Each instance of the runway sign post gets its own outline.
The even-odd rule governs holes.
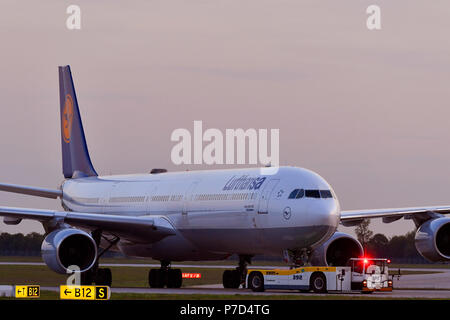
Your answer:
[[[81,300],[106,300],[110,299],[110,288],[107,286],[74,286],[60,285],[60,299]]]
[[[39,298],[40,296],[40,286],[38,285],[16,285],[15,288],[15,297],[18,298]]]

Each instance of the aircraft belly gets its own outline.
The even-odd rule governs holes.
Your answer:
[[[225,259],[232,254],[268,254],[281,255],[283,249],[303,248],[312,247],[320,241],[324,234],[328,232],[329,227],[323,226],[309,226],[307,227],[252,229],[213,229],[193,228],[179,229],[176,235],[170,236],[152,244],[138,244],[122,242],[118,246],[121,252],[129,256],[144,257],[148,257],[159,260],[179,261],[220,260]]]
[[[227,258],[231,254],[225,253],[216,253],[205,250],[201,250],[185,238],[181,233],[177,233],[176,235],[165,238],[155,243],[149,244],[141,243],[141,244],[125,242],[120,242],[118,246],[119,250],[125,255],[133,257],[146,257],[158,260],[177,261],[190,261],[213,260],[222,260]]]
[[[206,228],[188,228],[179,230],[185,238],[192,242],[195,246],[202,250],[214,252],[220,252],[254,254],[281,254],[282,250],[287,249],[312,247],[322,239],[324,234],[328,233],[330,226],[308,226],[304,227],[278,228],[269,228],[259,229],[252,228],[246,229]]]

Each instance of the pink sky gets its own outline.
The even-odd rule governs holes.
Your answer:
[[[82,11],[82,31],[69,31],[65,26],[67,1],[24,2],[2,1],[0,13],[0,147],[0,181],[54,188],[62,182],[61,165],[57,65],[71,64],[92,160],[99,174],[148,172],[155,167],[165,167],[171,170],[212,169],[208,166],[174,166],[170,159],[172,130],[179,128],[193,129],[193,120],[202,120],[204,128],[280,128],[280,164],[305,167],[318,172],[335,188],[343,209],[356,209],[450,204],[450,131],[449,87],[450,79],[450,3],[446,1],[372,1],[282,1],[278,0],[172,1],[76,1]],[[58,201],[0,193],[0,205],[60,209]],[[388,225],[373,221],[372,230],[390,235],[401,234],[414,229],[413,222],[402,220]],[[369,31],[366,27],[366,7],[371,4],[379,4],[382,11],[382,31]],[[18,232],[43,231],[38,222],[24,222],[15,228],[0,224],[0,231]]]

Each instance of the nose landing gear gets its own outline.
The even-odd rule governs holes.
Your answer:
[[[284,260],[293,267],[298,267],[303,266],[310,265],[311,250],[304,248],[300,249],[288,250],[283,251]]]

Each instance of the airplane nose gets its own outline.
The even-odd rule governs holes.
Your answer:
[[[309,217],[313,225],[323,226],[327,226],[337,228],[340,221],[340,212],[339,205],[336,200],[331,201],[331,199],[327,200],[323,199],[325,200],[319,201],[310,207],[309,213]]]

